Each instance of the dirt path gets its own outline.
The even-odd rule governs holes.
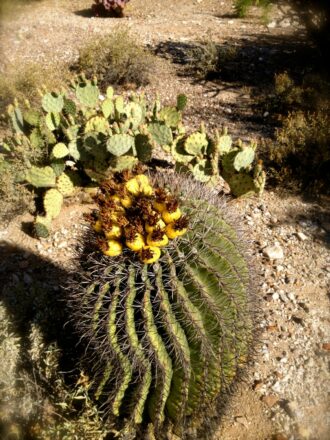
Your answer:
[[[327,440],[330,434],[328,389],[330,385],[328,370],[330,334],[329,298],[330,272],[329,238],[330,230],[329,212],[314,201],[310,203],[286,194],[267,192],[263,199],[232,201],[249,231],[253,251],[261,277],[258,292],[261,301],[262,317],[261,321],[262,341],[259,352],[244,384],[239,385],[230,408],[216,437],[220,440]],[[290,35],[293,28],[286,25],[279,11],[273,11],[274,27],[266,27],[259,22],[255,14],[244,20],[234,20],[230,1],[207,0],[155,1],[131,0],[126,16],[120,23],[131,28],[144,43],[158,48],[165,60],[155,66],[154,78],[146,90],[147,94],[153,94],[158,90],[165,101],[173,101],[178,92],[185,92],[190,99],[186,118],[192,126],[197,126],[203,118],[210,127],[227,125],[233,134],[247,139],[263,134],[263,119],[254,113],[252,95],[256,84],[245,81],[225,81],[197,83],[187,76],[177,76],[182,68],[169,61],[181,56],[187,45],[211,34],[214,41],[220,44],[229,43],[241,47],[244,42],[247,51],[261,69],[264,55],[273,56],[269,45]],[[118,23],[116,19],[90,18],[88,11],[90,0],[56,1],[43,1],[34,8],[26,8],[21,15],[3,21],[0,30],[3,70],[11,64],[19,66],[32,61],[46,66],[52,63],[69,63],[77,58],[79,47],[98,36],[110,33]],[[29,261],[28,255],[33,254],[64,266],[69,264],[76,237],[79,232],[78,221],[85,208],[77,205],[67,207],[55,223],[55,234],[51,239],[38,242],[20,230],[21,224],[30,221],[29,217],[19,218],[6,229],[0,229],[1,251],[4,258],[0,264],[0,276],[10,295],[10,288],[14,285],[28,286],[37,270]],[[33,389],[25,397],[25,407],[20,400],[21,395],[13,386],[20,353],[26,340],[30,340],[30,357],[38,356],[33,350],[37,344],[32,326],[30,334],[23,339],[16,331],[6,308],[2,304],[0,311],[2,319],[0,329],[0,380],[9,405],[0,405],[0,417],[15,424],[15,404],[19,404],[20,417],[29,417],[29,404],[33,410]],[[250,48],[256,41],[270,41],[268,46]],[[268,258],[271,251],[278,251],[278,258]],[[12,250],[18,244],[25,252]]]

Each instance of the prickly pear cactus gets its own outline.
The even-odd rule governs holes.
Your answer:
[[[94,231],[86,237],[85,248],[80,256],[78,269],[69,282],[69,308],[79,336],[86,349],[85,365],[92,379],[94,396],[103,409],[106,422],[116,436],[129,439],[166,438],[172,433],[183,439],[188,431],[195,438],[206,438],[199,430],[217,416],[217,404],[238,375],[249,354],[253,328],[249,270],[238,233],[225,216],[219,200],[205,187],[181,175],[158,175],[150,177],[151,183],[127,172],[111,181],[104,182],[98,197],[100,210],[98,215],[91,217]],[[153,238],[151,253],[148,237]],[[182,216],[186,219],[184,226],[181,220]]]

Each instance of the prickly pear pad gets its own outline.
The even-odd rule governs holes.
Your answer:
[[[155,263],[161,256],[161,248],[166,247],[170,241],[187,233],[188,221],[187,216],[183,215],[179,207],[179,202],[169,191],[157,185],[152,185],[148,177],[137,169],[133,171],[128,171],[121,173],[117,173],[111,178],[101,183],[99,192],[95,198],[99,210],[89,217],[96,235],[99,249],[108,257],[119,257],[125,248],[139,255],[141,261],[146,264]]]

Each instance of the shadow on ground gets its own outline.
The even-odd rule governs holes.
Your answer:
[[[36,350],[42,350],[42,345],[56,347],[61,356],[58,360],[58,366],[69,387],[76,382],[79,374],[78,361],[82,354],[78,348],[78,342],[74,335],[73,329],[69,321],[65,305],[65,291],[61,286],[67,281],[68,271],[64,268],[58,267],[45,258],[35,255],[19,247],[2,242],[0,246],[0,304],[5,308],[5,315],[9,323],[9,334],[19,341],[19,350],[15,372],[17,392],[26,386],[19,377],[24,377],[27,381],[31,380],[36,391],[36,401],[31,405],[42,405],[37,411],[16,411],[14,399],[10,402],[4,400],[0,407],[0,439],[15,438],[10,436],[14,426],[18,433],[22,430],[18,438],[31,439],[40,438],[32,432],[35,426],[42,421],[46,410],[44,403],[54,395],[57,385],[53,379],[47,376],[48,366],[46,359],[37,359],[46,368],[39,368],[36,364]],[[31,336],[36,330],[41,339],[39,348]],[[0,393],[4,388],[3,378],[0,378]],[[5,336],[1,334],[1,343]]]

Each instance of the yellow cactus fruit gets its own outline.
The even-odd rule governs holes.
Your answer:
[[[166,207],[165,203],[161,202],[154,201],[153,203],[153,207],[160,213],[161,213],[166,210]]]
[[[121,203],[124,208],[130,208],[132,206],[133,202],[132,198],[128,196],[125,196],[121,198]]]
[[[126,240],[126,243],[127,247],[135,252],[139,251],[144,247],[145,243],[142,234],[138,233],[136,233],[133,239],[130,239]]]
[[[121,203],[121,201],[120,197],[116,195],[112,195],[111,197],[110,195],[110,200],[114,202],[115,204],[120,205]]]
[[[150,197],[153,193],[153,188],[149,184],[147,185],[141,185],[141,190],[142,194],[148,197]]]
[[[153,193],[153,189],[149,182],[149,180],[147,176],[141,174],[127,181],[125,185],[126,189],[132,194],[136,196],[142,194],[146,196],[151,196]]]
[[[152,233],[156,228],[163,229],[164,229],[166,225],[162,219],[161,219],[157,221],[157,222],[154,226],[147,224],[145,224],[145,229],[147,233]]]
[[[186,216],[181,216],[180,218],[172,223],[170,223],[166,226],[165,231],[167,236],[171,239],[175,239],[175,238],[183,235],[187,232],[188,220]]]
[[[93,226],[93,230],[98,233],[101,233],[102,231],[102,224],[100,220],[96,220],[96,221]]]
[[[104,255],[111,257],[119,256],[122,252],[123,248],[122,244],[116,240],[108,240],[107,245],[108,245],[108,249],[104,251],[103,252]]]
[[[181,217],[181,211],[178,207],[175,211],[171,212],[167,211],[169,210],[164,210],[162,213],[162,217],[165,223],[168,224],[173,222]]]
[[[126,182],[125,187],[129,192],[135,196],[138,196],[140,192],[140,186],[138,181],[136,178],[132,178]]]
[[[122,234],[122,230],[120,226],[116,224],[113,224],[110,229],[106,230],[105,233],[105,237],[108,239],[118,239],[120,238]]]
[[[159,230],[155,230],[147,236],[147,244],[150,246],[162,247],[167,245],[169,241],[167,236],[164,231]]]
[[[151,246],[146,246],[141,250],[140,255],[141,261],[145,264],[151,264],[155,262],[159,259],[161,255],[161,251],[159,247]]]
[[[180,236],[184,235],[187,231],[187,228],[184,228],[180,230],[174,228],[174,223],[171,223],[167,225],[165,229],[167,237],[171,239],[173,239],[179,236]]]
[[[140,186],[145,186],[149,185],[150,187],[149,179],[148,177],[142,174],[140,174],[136,176],[136,180],[137,180]]]

